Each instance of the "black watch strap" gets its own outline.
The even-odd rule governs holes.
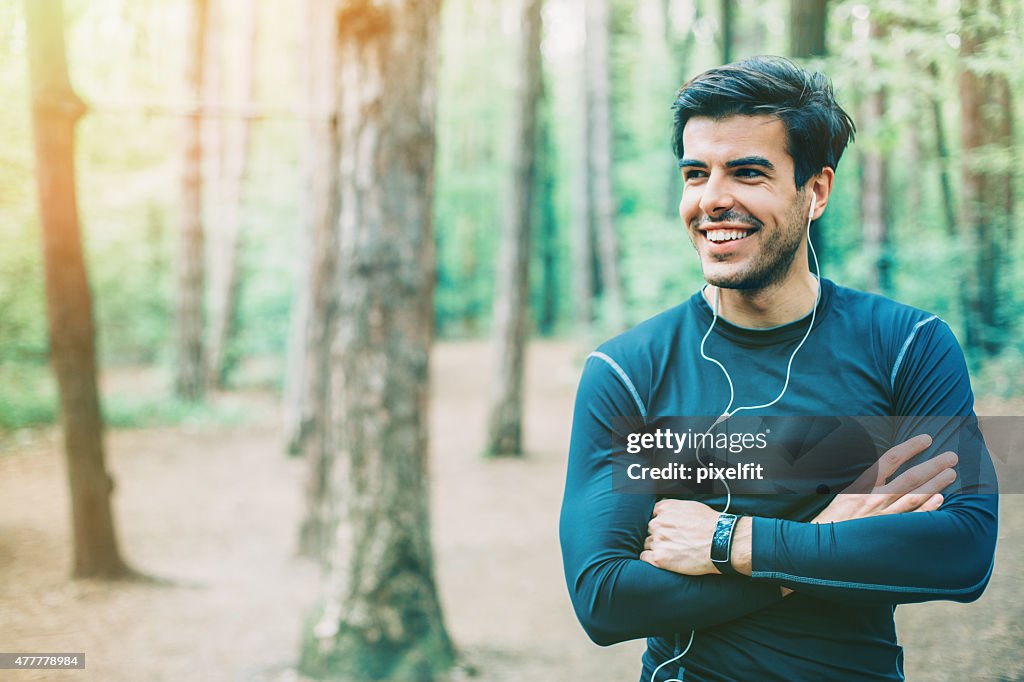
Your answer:
[[[731,556],[732,540],[736,524],[739,518],[736,514],[722,512],[719,517],[712,537],[711,550],[711,559],[714,566],[724,575],[739,575],[731,563]]]

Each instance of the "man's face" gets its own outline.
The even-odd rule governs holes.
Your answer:
[[[717,120],[706,117],[694,117],[687,122],[683,131],[684,156],[681,172],[685,183],[679,210],[694,246],[700,257],[705,280],[715,286],[737,289],[760,289],[783,281],[789,274],[806,267],[804,235],[809,207],[808,193],[795,187],[793,160],[787,149],[787,136],[783,122],[771,116],[746,116],[736,115]]]

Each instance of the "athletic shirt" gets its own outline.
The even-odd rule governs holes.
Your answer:
[[[565,575],[574,609],[588,636],[601,646],[647,636],[642,682],[650,682],[655,667],[678,652],[695,630],[692,647],[684,657],[660,670],[658,682],[682,675],[685,681],[903,680],[903,655],[894,626],[895,604],[944,599],[966,602],[979,598],[991,575],[997,532],[997,495],[967,490],[949,493],[939,511],[886,515],[832,524],[809,524],[834,495],[734,495],[729,511],[752,518],[752,576],[683,576],[639,561],[656,496],[612,492],[612,434],[625,416],[648,425],[659,416],[719,416],[729,403],[729,386],[721,369],[700,356],[700,343],[714,316],[702,293],[601,345],[585,362],[576,400],[560,530]],[[785,397],[769,409],[773,415],[973,415],[973,396],[963,355],[949,327],[935,316],[885,298],[841,287],[823,278],[814,327],[794,361]],[[719,318],[706,344],[706,353],[727,367],[735,387],[734,407],[768,403],[782,390],[789,358],[807,330],[811,316],[771,329],[746,329]],[[956,448],[952,435],[933,434],[932,454]],[[725,494],[691,496],[721,511]],[[900,433],[891,446],[917,433]],[[783,599],[780,585],[796,591]]]

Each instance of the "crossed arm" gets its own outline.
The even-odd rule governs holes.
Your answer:
[[[944,503],[941,491],[952,485],[956,478],[957,456],[951,452],[926,460],[900,475],[894,476],[900,467],[927,449],[933,442],[929,435],[918,435],[892,448],[851,487],[856,493],[842,493],[836,496],[827,507],[812,520],[812,524],[825,524],[893,514],[936,511]],[[640,559],[657,567],[685,575],[699,575],[719,573],[710,560],[711,539],[719,513],[702,503],[686,500],[664,499],[655,505]],[[752,517],[742,517],[737,523],[732,542],[731,564],[742,575],[753,576],[753,521]],[[792,591],[788,588],[781,588],[784,595]]]
[[[956,494],[945,500],[935,494],[946,486],[952,460],[945,454],[888,482],[895,468],[881,467],[877,473],[883,484],[874,494],[839,496],[810,524],[766,518],[741,520],[734,543],[734,565],[744,576],[720,576],[710,563],[710,540],[718,512],[692,501],[655,501],[654,497],[612,493],[610,445],[606,436],[611,426],[603,415],[622,414],[629,404],[629,395],[615,395],[615,384],[601,379],[599,365],[584,373],[574,419],[572,445],[560,528],[566,577],[576,613],[591,639],[603,645],[646,636],[662,636],[724,623],[781,601],[789,588],[814,596],[836,599],[872,599],[892,603],[945,599],[968,601],[978,597],[987,582],[995,540],[996,496]],[[895,458],[901,463],[921,449],[923,442],[905,444]]]

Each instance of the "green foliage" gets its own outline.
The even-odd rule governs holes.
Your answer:
[[[109,426],[115,428],[140,428],[156,426],[185,425],[196,427],[242,425],[251,419],[249,412],[244,405],[227,401],[208,403],[198,403],[179,399],[171,395],[160,394],[140,397],[121,393],[114,393],[103,397],[103,410],[104,422]]]
[[[861,126],[839,169],[829,209],[816,228],[825,277],[863,289],[876,265],[865,252],[859,212],[865,150],[887,155],[892,297],[937,313],[962,333],[961,295],[969,265],[965,239],[948,220],[940,177],[945,168],[952,183],[954,215],[960,208],[963,164],[1011,173],[1020,216],[1024,177],[1019,138],[1012,148],[987,148],[965,160],[960,149],[958,78],[962,68],[1003,76],[1010,84],[1018,132],[1024,122],[1022,1],[1005,2],[998,32],[970,62],[961,62],[957,46],[962,37],[991,26],[993,16],[983,13],[962,22],[955,3],[924,4],[921,0],[841,0],[829,3],[828,57],[807,63],[831,75],[840,100],[859,122],[868,96],[885,88],[889,102],[880,122]],[[174,270],[177,242],[185,5],[165,0],[66,0],[69,66],[73,85],[92,109],[78,125],[78,196],[102,364],[170,364],[174,331]],[[507,197],[518,4],[501,0],[447,0],[443,6],[438,92],[434,224],[437,250],[436,323],[441,338],[488,334],[498,248]],[[684,80],[718,63],[721,56],[719,2],[682,0],[664,3],[613,0],[611,18],[614,186],[629,322],[637,322],[688,297],[702,281],[677,210],[681,186],[668,143],[671,98]],[[286,111],[303,107],[294,54],[302,47],[293,2],[262,1],[257,98],[269,116],[254,120],[250,169],[245,190],[238,332],[228,347],[229,370],[248,357],[284,355],[294,286],[306,266],[296,261],[303,236],[305,172],[300,152],[306,121]],[[11,105],[0,108],[0,278],[0,428],[53,421],[53,383],[45,369],[47,350],[43,277],[33,170],[23,23],[19,3],[0,3],[0,98]],[[574,335],[569,227],[578,204],[582,108],[580,7],[570,0],[546,0],[544,49],[545,87],[532,269],[531,306],[538,324],[550,306],[549,332]],[[978,375],[982,390],[1014,391],[1021,349],[1017,338],[1024,267],[1016,226],[994,202],[984,207],[997,229],[1005,230],[999,324],[1008,346]],[[734,2],[735,57],[786,50],[788,5],[783,0]],[[156,398],[148,404],[109,398],[108,416],[120,425],[191,419],[181,407]],[[229,3],[224,42],[226,103],[237,90],[238,41],[230,17],[240,3]],[[208,217],[215,228],[217,188],[210,180]],[[887,36],[869,37],[870,21],[885,24]],[[935,111],[943,129],[946,156],[939,153]],[[252,385],[252,377],[232,375],[232,385]]]
[[[53,423],[56,418],[57,410],[56,388],[49,371],[47,367],[21,362],[0,362],[0,431],[12,431],[28,427]]]
[[[165,392],[126,392],[122,390],[105,393],[100,399],[105,423],[113,428],[136,428],[185,424],[196,427],[245,424],[250,418],[249,410],[242,404],[228,400],[205,403],[184,402]],[[0,363],[0,432],[54,424],[59,415],[59,403],[55,382],[48,367],[20,362]]]

